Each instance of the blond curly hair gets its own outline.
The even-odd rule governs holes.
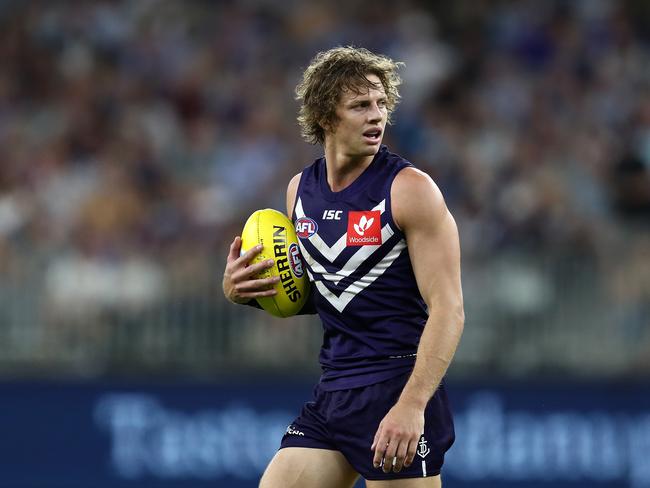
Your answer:
[[[402,64],[382,55],[375,54],[366,49],[351,46],[334,48],[317,54],[303,73],[302,79],[296,88],[296,99],[301,101],[298,120],[303,138],[311,144],[323,144],[325,139],[325,128],[334,128],[338,121],[336,109],[343,91],[348,90],[359,93],[364,88],[375,88],[374,84],[366,78],[371,73],[378,77],[384,89],[387,99],[388,123],[391,123],[391,115],[400,99],[398,88],[402,81],[397,72]]]

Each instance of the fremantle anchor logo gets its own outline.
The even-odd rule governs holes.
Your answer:
[[[430,450],[427,445],[427,441],[425,439],[422,435],[418,444],[418,448],[417,453],[421,458],[425,458],[430,452]]]

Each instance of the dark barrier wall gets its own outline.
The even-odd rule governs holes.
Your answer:
[[[0,384],[0,487],[81,487],[126,487],[215,487],[234,488],[255,487],[261,472],[277,448],[280,437],[310,392],[310,387],[279,383],[275,384],[215,385],[34,384],[20,383]],[[572,384],[567,386],[539,385],[464,386],[450,385],[449,390],[456,414],[457,441],[448,456],[444,473],[446,488],[477,487],[628,487],[637,488],[650,487],[650,393],[647,385],[604,386]]]

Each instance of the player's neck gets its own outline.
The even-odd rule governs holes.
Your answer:
[[[335,192],[341,191],[354,182],[373,161],[375,155],[360,156],[356,157],[340,151],[333,147],[325,145],[325,158],[327,170],[327,181],[331,190]]]

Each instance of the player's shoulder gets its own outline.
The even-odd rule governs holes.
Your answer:
[[[398,226],[403,229],[411,220],[420,221],[422,217],[429,217],[435,221],[446,213],[447,209],[442,193],[429,174],[413,166],[406,166],[396,175],[391,188],[391,204],[393,216]]]
[[[302,174],[302,171],[291,178],[287,187],[286,198],[287,211],[287,215],[292,218],[294,208],[298,189]]]
[[[393,166],[394,170],[396,171],[394,180],[398,185],[407,184],[423,185],[425,188],[432,185],[434,188],[438,189],[432,178],[425,172],[417,168],[414,163],[400,155],[389,150],[386,146],[382,146],[382,150],[385,151],[385,159],[389,166]]]
[[[291,178],[288,184],[288,190],[294,189],[294,193],[297,188],[300,182],[300,180],[302,176],[302,171],[295,175]]]
[[[401,169],[397,174],[394,179],[391,191],[393,196],[403,196],[412,199],[418,199],[424,197],[431,198],[438,200],[444,201],[442,194],[438,186],[429,174],[411,165]]]

